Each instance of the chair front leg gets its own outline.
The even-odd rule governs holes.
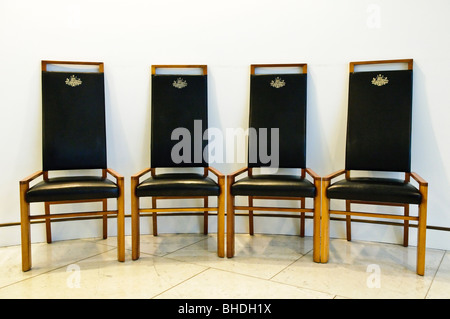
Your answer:
[[[321,242],[320,263],[327,263],[329,256],[329,223],[330,219],[329,214],[329,209],[330,201],[326,195],[326,190],[331,182],[327,180],[323,180],[321,189],[322,205],[321,228]]]
[[[220,194],[218,198],[218,212],[217,225],[218,229],[217,232],[217,236],[218,256],[222,258],[225,256],[225,201],[226,197],[225,178],[224,176],[220,176],[218,180],[219,185],[220,189]]]
[[[419,210],[418,233],[417,256],[417,274],[423,276],[425,272],[425,265],[426,243],[426,232],[427,210],[427,203],[428,185],[421,185],[419,189],[422,195],[422,200],[419,206]]]
[[[314,198],[313,227],[313,262],[321,262],[321,253],[320,249],[321,243],[321,235],[320,237],[321,229],[321,184],[322,184],[320,179],[316,179],[315,182],[316,190],[316,194]]]
[[[124,201],[124,177],[118,177],[117,181],[120,191],[120,195],[117,200],[117,233],[118,257],[118,261],[123,262],[125,261],[125,216],[124,212],[125,208]]]
[[[231,186],[235,179],[231,176],[228,176],[227,179],[227,258],[233,258],[235,251],[235,231],[234,218],[235,220],[234,211],[234,197],[231,193]]]
[[[22,271],[27,271],[31,269],[32,262],[31,251],[30,223],[29,215],[30,213],[30,205],[25,199],[25,195],[28,189],[29,185],[28,183],[20,183],[20,201],[21,223],[21,239],[22,261]]]
[[[132,244],[132,260],[137,260],[140,256],[140,225],[139,204],[139,197],[136,196],[135,191],[139,181],[138,178],[131,178],[131,212]]]

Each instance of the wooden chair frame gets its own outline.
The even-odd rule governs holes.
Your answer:
[[[101,169],[102,178],[106,178],[109,173],[115,179],[120,191],[120,195],[117,199],[117,210],[108,210],[106,198],[102,199],[44,202],[45,211],[45,215],[30,215],[30,203],[26,201],[25,197],[27,192],[30,188],[30,184],[40,177],[47,181],[49,177],[49,171],[40,170],[29,176],[23,179],[19,182],[20,190],[21,233],[22,261],[22,270],[27,271],[31,269],[32,262],[31,253],[31,240],[30,231],[31,221],[38,220],[44,220],[46,227],[46,235],[47,243],[52,243],[51,226],[51,220],[56,219],[79,220],[89,216],[91,217],[101,216],[103,220],[103,238],[107,239],[107,221],[108,215],[117,215],[117,233],[118,255],[118,260],[123,261],[125,260],[124,199],[124,177],[110,168]],[[102,211],[80,212],[51,214],[50,209],[50,205],[76,203],[86,203],[89,202],[102,202]],[[104,72],[104,66],[103,62],[83,62],[61,61],[44,61],[42,63],[42,71],[47,71],[47,64],[76,65],[98,65],[100,74]]]
[[[308,168],[301,169],[301,177],[305,179],[306,175],[311,177],[316,188],[316,195],[313,200],[314,204],[314,208],[305,208],[305,197],[287,197],[253,196],[248,196],[248,206],[235,206],[235,196],[231,192],[231,186],[236,180],[240,176],[245,173],[251,177],[253,173],[253,168],[249,167],[244,167],[227,176],[227,257],[232,258],[235,253],[235,210],[247,210],[249,219],[249,234],[254,236],[254,217],[273,217],[296,218],[300,218],[300,236],[304,238],[305,230],[305,213],[313,213],[313,221],[314,227],[313,244],[314,248],[313,259],[316,262],[320,262],[320,206],[321,202],[320,197],[321,177],[315,173],[312,169]],[[300,201],[300,208],[280,207],[272,207],[254,206],[253,200],[267,200]],[[251,74],[254,75],[257,67],[300,67],[303,73],[307,73],[307,64],[251,64]],[[299,215],[289,214],[281,214],[259,213],[255,214],[254,211],[291,212],[301,213]]]
[[[209,207],[208,202],[209,196],[178,196],[174,197],[166,196],[152,196],[152,208],[141,208],[140,203],[140,197],[136,196],[135,191],[140,182],[140,179],[150,172],[151,176],[156,176],[156,168],[149,167],[136,174],[131,177],[131,208],[132,230],[132,259],[137,260],[140,256],[140,217],[148,216],[152,216],[153,235],[158,236],[157,223],[157,216],[189,215],[192,216],[199,215],[203,215],[204,225],[203,233],[208,235],[208,217],[211,211],[217,211],[217,253],[219,257],[224,257],[225,251],[225,176],[213,167],[203,167],[205,177],[211,173],[216,177],[220,190],[220,194],[218,198],[216,207]],[[163,200],[165,199],[203,199],[204,207],[190,207],[168,208],[157,208],[157,200]],[[153,76],[158,68],[200,68],[203,72],[203,76],[207,74],[207,65],[152,65],[151,70]]]
[[[347,240],[351,242],[351,216],[357,216],[373,218],[384,218],[404,221],[404,231],[403,246],[408,247],[409,221],[417,221],[418,225],[417,262],[417,268],[416,270],[418,275],[424,275],[425,267],[426,233],[426,219],[427,211],[428,183],[415,172],[405,173],[405,182],[410,182],[411,178],[417,182],[422,197],[422,201],[418,206],[418,216],[410,216],[410,204],[373,202],[345,200],[346,204],[345,211],[330,209],[330,200],[327,196],[327,190],[330,185],[332,180],[343,175],[345,179],[350,179],[350,170],[343,169],[326,176],[322,178],[321,196],[322,200],[321,237],[321,262],[324,263],[328,262],[329,256],[329,223],[331,214],[346,216],[346,224]],[[404,211],[403,215],[380,213],[372,213],[356,211],[351,211],[351,204],[362,204],[384,206],[396,206],[403,207]],[[413,59],[402,59],[400,60],[389,60],[371,61],[351,62],[349,69],[352,74],[356,65],[397,63],[408,63],[408,70],[412,70],[413,66]]]

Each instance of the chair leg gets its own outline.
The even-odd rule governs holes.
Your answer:
[[[47,243],[52,243],[51,225],[51,222],[49,218],[46,218],[45,222],[46,228],[46,237]],[[44,204],[45,211],[45,215],[50,215],[50,203],[46,202]]]
[[[234,211],[234,197],[231,193],[231,190],[232,178],[228,176],[227,181],[227,236],[227,257],[230,258],[234,256],[235,248],[235,231],[234,218],[235,220]]]
[[[329,253],[329,209],[330,201],[326,195],[326,190],[331,182],[323,180],[321,188],[322,207],[321,226],[321,248],[320,259],[321,263],[328,263]]]
[[[30,221],[29,217],[30,209],[30,205],[25,199],[25,194],[28,188],[28,184],[20,184],[20,201],[21,223],[21,239],[22,261],[22,271],[27,271],[31,269],[32,262],[31,253],[31,247],[30,226]]]
[[[217,226],[218,228],[217,233],[217,237],[218,256],[222,258],[225,256],[225,202],[226,196],[225,181],[225,177],[220,177],[219,180],[220,194],[218,198],[218,210]]]
[[[125,212],[124,195],[124,181],[123,177],[118,180],[118,184],[120,191],[120,195],[117,200],[117,243],[118,257],[118,261],[125,262],[125,217],[124,210]]]
[[[208,233],[208,217],[209,213],[208,211],[204,211],[204,229],[204,235],[207,235]],[[207,208],[208,208],[208,197],[206,196],[203,198],[204,202],[204,207]]]
[[[352,216],[348,215],[346,217],[346,231],[347,241],[351,241],[352,240],[351,233],[351,217]],[[351,211],[351,202],[350,200],[346,200],[346,211],[349,212]]]
[[[140,226],[139,203],[139,198],[136,196],[135,191],[137,184],[136,180],[132,178],[131,181],[131,225],[132,233],[131,231],[132,241],[132,260],[137,260],[140,256]]]
[[[417,254],[417,274],[423,276],[425,272],[425,264],[426,242],[426,232],[427,210],[427,186],[420,186],[420,191],[422,195],[422,201],[419,207],[418,235]]]
[[[157,212],[153,212],[152,215],[153,234],[155,236],[159,235],[158,234],[157,223]],[[152,208],[157,208],[157,199],[156,197],[152,197]]]
[[[404,223],[404,228],[403,245],[404,247],[408,247],[409,243],[409,220],[405,220]],[[404,215],[405,217],[409,216],[409,204],[405,204],[404,209]]]
[[[305,214],[306,213],[302,212],[300,214],[300,237],[302,237],[302,239],[305,235]],[[300,201],[301,205],[300,206],[303,210],[305,207],[305,198],[301,198]]]
[[[249,234],[253,236],[254,234],[254,219],[253,210],[249,210]],[[253,207],[253,196],[248,196],[248,203],[249,207]]]
[[[320,252],[321,238],[320,234],[321,230],[321,181],[315,181],[316,190],[316,196],[314,197],[313,228],[313,262],[321,262],[321,250]]]
[[[103,239],[107,239],[107,228],[108,230],[107,223],[107,214],[105,213],[102,218],[103,220]],[[105,212],[108,210],[107,205],[108,207],[107,200],[108,199],[103,199],[102,201],[103,211]]]

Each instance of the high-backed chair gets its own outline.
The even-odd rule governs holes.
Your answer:
[[[158,235],[157,220],[157,215],[183,215],[187,214],[198,215],[200,211],[204,218],[204,234],[208,233],[208,217],[211,211],[217,211],[217,253],[219,257],[224,257],[225,205],[225,176],[215,169],[209,166],[204,149],[207,145],[207,141],[202,138],[208,126],[207,69],[207,65],[153,65],[152,69],[151,82],[151,166],[131,177],[132,237],[132,259],[137,260],[140,255],[140,217],[150,215],[153,220],[153,236]],[[157,208],[157,200],[181,200],[193,199],[203,201],[203,207]],[[194,74],[177,70],[164,74],[164,69],[200,69],[202,74]],[[152,208],[141,207],[140,198],[152,197]],[[208,207],[208,197],[217,197],[217,207]],[[157,169],[169,168],[172,172],[158,173]],[[163,74],[159,74],[158,68]]]
[[[21,236],[22,250],[22,268],[24,272],[31,268],[31,253],[30,222],[36,220],[42,220],[46,222],[47,242],[52,242],[50,220],[61,218],[73,219],[91,217],[103,217],[103,238],[107,238],[107,216],[112,214],[117,217],[118,261],[125,261],[124,230],[124,177],[107,167],[104,77],[104,63],[93,62],[42,61],[42,156],[43,169],[20,181]],[[50,206],[57,204],[78,203],[82,202],[101,202],[104,210],[92,212],[51,213]],[[44,203],[45,215],[30,215],[30,203]],[[46,66],[56,64],[77,69],[76,71],[49,71]],[[108,210],[107,205],[108,198],[117,199],[117,210]],[[98,71],[90,72],[79,68],[86,66],[98,66]],[[66,171],[76,172],[78,174],[70,174]],[[108,175],[112,176],[114,180],[109,180]]]
[[[321,262],[327,262],[329,257],[329,224],[330,214],[346,215],[347,231],[347,239],[351,240],[350,216],[404,220],[404,245],[408,246],[408,235],[409,221],[417,221],[418,229],[417,264],[417,274],[423,275],[425,267],[425,249],[427,201],[427,182],[416,173],[411,172],[411,140],[413,73],[413,59],[401,60],[350,62],[349,89],[345,168],[323,178],[322,192],[322,231]],[[371,213],[351,210],[351,204],[368,204],[404,207],[404,214]],[[335,200],[345,200],[346,210],[330,210],[330,199]],[[409,208],[411,204],[418,205],[418,216],[409,216]],[[362,65],[370,65],[371,70],[356,71],[354,68]],[[407,69],[394,70],[400,63],[407,64]],[[343,176],[343,179],[332,181],[339,176]]]
[[[307,64],[257,64],[251,65],[250,86],[250,101],[248,147],[248,161],[247,166],[228,176],[227,183],[227,257],[234,257],[235,227],[234,223],[236,210],[249,210],[249,234],[254,235],[253,216],[262,216],[300,218],[300,235],[304,237],[305,213],[312,213],[313,223],[314,261],[320,262],[320,194],[321,178],[311,169],[306,167],[306,125],[307,97]],[[267,207],[254,205],[254,200],[298,201],[301,207]],[[278,158],[278,164],[270,170],[277,168],[290,172],[286,174],[271,171],[264,173],[259,169],[274,165],[260,155],[269,151],[268,143],[275,147],[270,150],[272,159]],[[235,200],[237,196],[248,197],[248,206],[235,206]],[[301,70],[297,73],[283,73],[276,70],[281,68],[297,68]],[[254,213],[255,211],[298,212],[299,214],[282,214]],[[269,74],[256,74],[256,68],[273,68]],[[313,208],[306,208],[306,198],[313,198]],[[268,132],[265,140],[264,129]],[[275,137],[278,131],[278,139]]]

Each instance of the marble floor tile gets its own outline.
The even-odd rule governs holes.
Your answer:
[[[434,278],[432,284],[426,298],[432,299],[436,298],[437,299],[450,299],[450,252],[447,251],[444,256],[435,277]]]
[[[0,265],[2,269],[2,274],[0,277],[0,287],[22,280],[36,276],[62,266],[70,264],[82,259],[91,257],[105,252],[109,250],[116,251],[114,247],[110,247],[102,245],[97,245],[94,243],[82,240],[68,240],[66,241],[56,241],[50,244],[44,243],[38,243],[32,244],[32,269],[26,272],[22,272],[21,253],[21,246],[12,246],[0,248]]]
[[[312,249],[312,238],[307,237],[303,238],[291,236],[256,235],[252,236],[239,233],[236,237],[236,252],[234,258],[218,258],[216,251],[217,248],[215,235],[210,235],[207,240],[200,241],[197,243],[168,255],[166,257],[228,271],[260,278],[269,279],[306,253]]]
[[[208,270],[159,295],[155,298],[186,299],[208,299],[206,298],[220,299],[314,299],[318,298],[323,299],[332,299],[333,295],[287,285],[225,271],[214,269],[208,269]]]
[[[141,235],[141,258],[135,261],[131,261],[131,236],[126,236],[126,262],[117,262],[116,238],[100,239],[85,239],[55,242],[51,244],[41,243],[32,243],[33,269],[27,272],[21,272],[21,246],[0,247],[0,266],[3,270],[0,276],[0,299],[11,298],[57,298],[162,299],[172,298],[181,299],[256,299],[298,299],[309,298],[329,299],[392,298],[398,299],[415,298],[450,299],[450,251],[426,249],[426,276],[416,276],[416,250],[414,246],[406,248],[399,245],[332,239],[330,243],[330,258],[327,264],[313,263],[312,258],[312,238],[280,235],[260,235],[236,234],[236,253],[234,258],[218,258],[217,253],[217,236],[213,234],[163,234],[159,236]]]
[[[182,263],[162,257],[151,256],[143,254],[139,260],[133,261],[128,253],[126,262],[117,262],[116,250],[106,252],[48,272],[27,280],[23,280],[0,290],[0,298],[42,298],[46,299],[59,298],[67,299],[90,298],[100,299],[107,298],[121,299],[130,298],[150,298],[207,269],[197,265]]]
[[[350,298],[421,298],[425,298],[438,268],[444,252],[439,250],[428,250],[426,256],[426,271],[425,276],[418,276],[415,271],[416,261],[416,248],[397,245],[366,242],[348,242],[344,240],[332,240],[330,244],[330,255],[328,263],[324,264],[316,263],[311,263],[308,259],[302,258],[285,269],[272,279],[276,281],[291,284],[299,287],[312,289]]]
[[[140,249],[141,253],[144,253],[159,256],[163,256],[178,250],[185,247],[207,239],[208,237],[207,235],[199,234],[161,234],[157,236],[149,235],[140,235]],[[112,246],[117,247],[116,238],[112,237],[105,240],[99,239],[95,241],[99,243]],[[131,250],[131,236],[126,236],[125,243],[125,248]]]

